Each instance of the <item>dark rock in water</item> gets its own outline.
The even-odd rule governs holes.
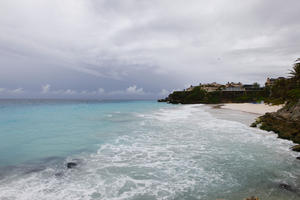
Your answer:
[[[59,172],[55,174],[56,177],[60,177],[64,175],[63,174],[62,172]]]
[[[247,200],[259,200],[259,198],[253,196],[249,198],[244,199]]]
[[[280,186],[279,187],[286,190],[291,192],[295,192],[295,189],[291,188],[293,187],[287,184],[282,183],[278,185]]]
[[[221,109],[223,105],[224,104],[218,104],[211,107],[214,109]]]
[[[68,162],[67,164],[67,168],[71,169],[72,168],[76,167],[77,165],[77,163],[73,162]]]
[[[167,98],[165,99],[159,99],[158,102],[167,102]]]
[[[299,160],[300,160],[300,157],[295,158]]]
[[[294,151],[300,152],[300,145],[295,145],[297,146],[293,146],[292,149]]]
[[[254,122],[249,126],[255,128],[256,127],[261,123],[260,118],[257,118],[255,122]]]
[[[253,123],[249,126],[253,128],[257,127],[257,123],[253,122]]]

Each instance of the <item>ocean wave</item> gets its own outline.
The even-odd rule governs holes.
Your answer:
[[[64,165],[51,166],[42,170],[3,180],[0,183],[0,199],[20,199],[24,200],[47,199],[96,199],[113,200],[134,199],[138,200],[149,199],[237,199],[242,199],[247,196],[256,195],[264,199],[299,199],[299,195],[282,191],[277,186],[279,182],[287,182],[297,189],[299,185],[299,163],[294,162],[296,155],[289,151],[290,142],[278,139],[270,133],[250,128],[238,122],[217,119],[204,110],[202,105],[194,105],[190,106],[177,106],[141,114],[136,114],[135,118],[141,123],[130,123],[132,133],[123,135],[111,142],[102,144],[96,153],[89,154],[83,153],[66,159]],[[68,169],[64,166],[70,161],[74,161],[79,165],[72,169]]]

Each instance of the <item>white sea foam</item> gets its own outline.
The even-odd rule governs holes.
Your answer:
[[[274,134],[250,128],[238,122],[217,119],[204,110],[200,104],[190,106],[177,106],[158,110],[151,113],[145,113],[137,115],[139,123],[131,123],[132,133],[118,137],[115,141],[101,145],[97,152],[89,155],[83,154],[68,158],[66,162],[75,158],[80,160],[78,167],[70,170],[63,169],[59,166],[55,167],[50,167],[43,171],[22,176],[3,180],[0,184],[0,200],[20,199],[24,200],[61,199],[69,200],[84,199],[109,199],[113,200],[130,199],[221,199],[242,199],[247,196],[257,195],[264,199],[300,199],[299,194],[283,191],[278,187],[278,183],[285,182],[290,184],[295,188],[299,186],[299,163],[294,161],[296,154],[290,152],[291,142],[277,139]]]

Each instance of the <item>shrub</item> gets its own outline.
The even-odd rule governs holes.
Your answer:
[[[299,98],[300,100],[300,88],[295,88],[297,89],[293,89],[289,91],[288,92],[288,98],[292,100],[297,101]]]

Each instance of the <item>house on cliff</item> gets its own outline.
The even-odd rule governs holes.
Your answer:
[[[222,91],[227,92],[228,91],[232,92],[233,91],[238,92],[245,91],[245,87],[244,89],[241,85],[241,87],[237,87],[229,86],[231,87],[227,87],[222,90]]]
[[[266,86],[272,87],[275,83],[275,82],[279,80],[283,80],[286,78],[282,77],[277,77],[279,78],[267,78],[265,85]]]
[[[239,92],[241,91],[245,91],[245,88],[243,88],[243,84],[240,82],[236,83],[232,82],[230,83],[229,81],[225,86],[225,88],[221,91],[226,91],[224,92],[231,91],[229,92],[235,91]]]
[[[245,90],[246,91],[260,91],[264,89],[265,88],[259,87],[261,86],[257,83],[253,83],[255,84],[247,84],[243,85],[243,87]]]
[[[208,92],[212,92],[220,90],[223,86],[222,84],[219,84],[215,82],[207,84],[200,84],[200,87],[204,90]]]
[[[191,85],[189,88],[185,89],[185,91],[191,91],[196,87]]]

